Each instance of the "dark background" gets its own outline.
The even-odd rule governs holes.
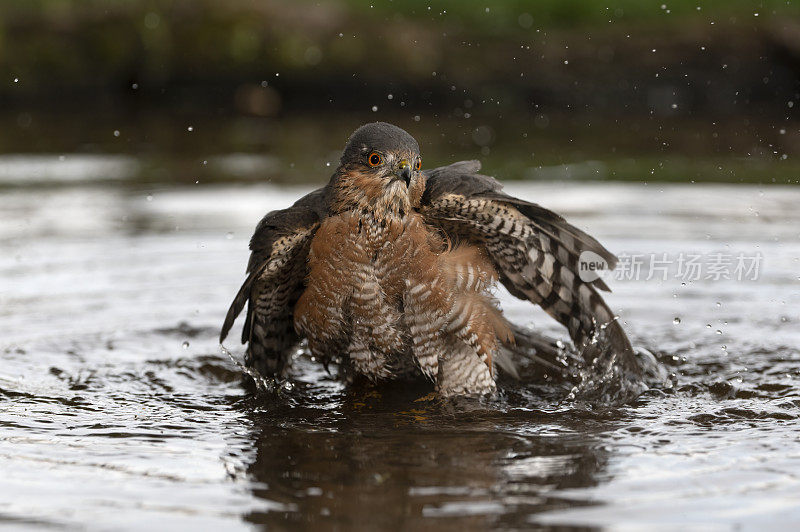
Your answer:
[[[455,158],[482,158],[484,166],[503,179],[597,179],[798,183],[800,167],[795,158],[800,151],[800,10],[793,1],[709,1],[645,2],[630,0],[602,3],[587,0],[398,2],[349,0],[323,2],[231,1],[126,1],[7,0],[0,5],[0,145],[0,153],[49,154],[76,153],[131,154],[144,161],[135,178],[141,182],[191,183],[231,180],[324,181],[348,134],[365,120],[388,120],[408,129],[422,143],[425,167],[448,162]],[[232,171],[202,163],[220,154],[256,154],[251,168]]]

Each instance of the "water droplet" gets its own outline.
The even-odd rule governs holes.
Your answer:
[[[147,194],[146,199],[146,201],[150,202],[153,201],[153,195],[151,194]]]
[[[420,120],[420,115],[415,115],[413,119],[415,120],[413,121],[419,122]]]
[[[18,83],[19,82],[19,78],[14,78],[14,83]]]
[[[193,126],[189,126],[188,128],[187,126],[187,131],[190,132],[194,131],[193,130]]]
[[[721,335],[722,333],[722,331],[718,329],[719,330],[714,331],[717,333],[715,334]]]
[[[676,324],[680,324],[681,322],[681,321],[680,317],[676,317],[673,319],[673,323]]]
[[[113,136],[115,137],[119,137],[120,135],[120,131],[118,130],[114,130],[113,132]]]
[[[184,349],[188,349],[190,344],[189,343],[188,341],[184,341],[182,344],[182,348]]]
[[[373,105],[371,108],[371,109],[373,112],[377,112],[378,111],[378,107],[377,105]]]
[[[226,239],[230,240],[233,239],[234,235],[234,233],[232,232],[227,232],[226,235]]]

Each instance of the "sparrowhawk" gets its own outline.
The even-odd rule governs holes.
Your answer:
[[[603,328],[605,340],[620,360],[632,360],[633,352],[627,336],[597,290],[609,290],[601,278],[584,281],[578,274],[579,255],[589,250],[613,268],[616,258],[592,237],[566,222],[561,216],[534,203],[505,194],[496,179],[480,174],[480,162],[466,161],[423,171],[419,146],[413,137],[395,125],[379,122],[361,126],[349,139],[329,184],[302,197],[292,207],[268,213],[259,223],[250,242],[251,253],[246,279],[230,307],[219,338],[222,343],[241,310],[248,305],[241,341],[247,344],[245,364],[263,376],[281,376],[294,350],[304,338],[313,357],[325,365],[334,360],[346,375],[376,381],[414,375],[432,380],[441,395],[480,394],[494,392],[496,367],[515,369],[504,357],[524,351],[546,364],[553,364],[554,343],[507,322],[491,290],[498,279],[513,296],[535,303],[566,327],[576,347],[590,359],[598,330]]]

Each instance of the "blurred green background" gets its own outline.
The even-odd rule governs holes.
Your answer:
[[[467,158],[482,158],[486,171],[504,179],[605,179],[647,181],[701,181],[799,183],[800,13],[797,1],[674,1],[670,2],[565,0],[447,1],[442,2],[345,0],[312,2],[177,0],[3,0],[0,13],[0,166],[13,154],[52,156],[68,154],[122,154],[137,157],[136,182],[181,183],[269,179],[281,182],[319,182],[328,178],[348,134],[363,122],[381,119],[399,124],[421,140],[425,167]]]

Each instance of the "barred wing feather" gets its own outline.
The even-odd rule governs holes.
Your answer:
[[[318,189],[297,201],[292,207],[268,213],[259,223],[250,242],[251,254],[247,269],[248,276],[233,301],[225,319],[220,336],[220,343],[225,339],[237,317],[247,304],[246,318],[241,337],[242,343],[249,343],[245,357],[246,366],[254,368],[263,375],[280,375],[291,352],[300,340],[294,328],[293,319],[294,306],[302,293],[307,272],[307,257],[310,244],[325,210],[326,189]]]
[[[512,295],[539,305],[551,316],[566,327],[576,347],[590,363],[597,352],[595,345],[600,331],[614,353],[631,367],[636,367],[631,344],[618,321],[597,291],[610,289],[601,279],[585,283],[578,274],[578,260],[582,252],[591,251],[602,257],[612,269],[617,261],[616,257],[591,236],[571,225],[559,215],[538,205],[503,193],[501,185],[494,178],[479,174],[481,164],[476,161],[465,161],[427,171],[428,182],[420,209],[429,224],[439,227],[453,240],[467,240],[483,246],[497,269],[502,283]]]

